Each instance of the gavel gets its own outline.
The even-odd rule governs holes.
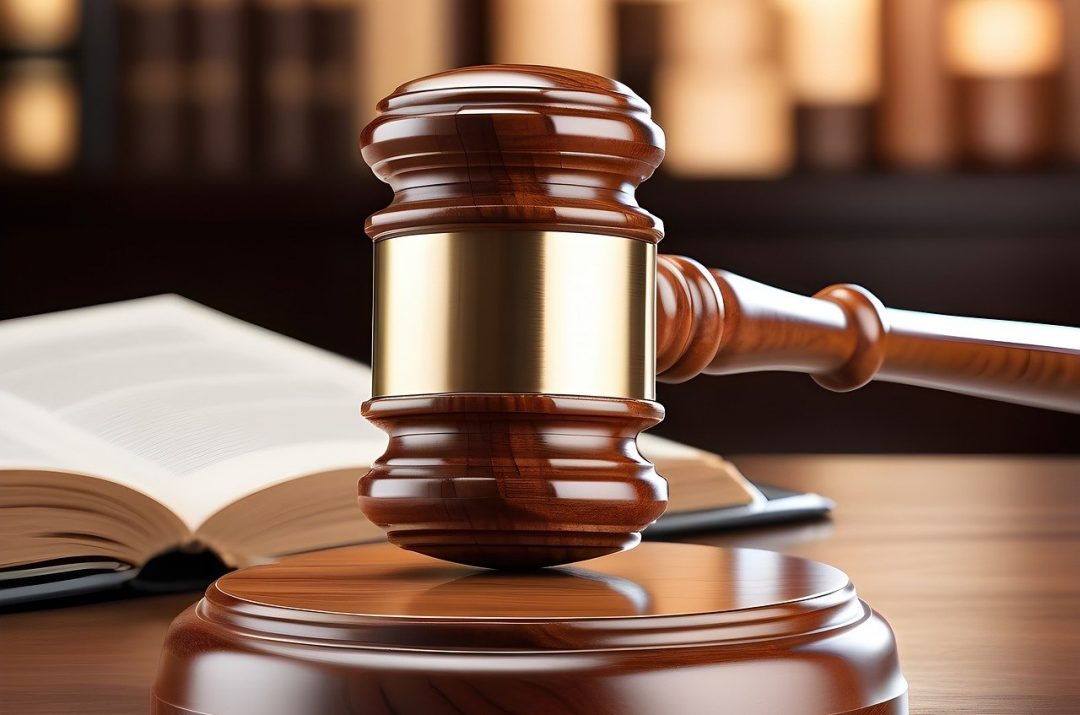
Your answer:
[[[373,394],[361,413],[390,436],[387,450],[358,485],[361,510],[401,547],[459,563],[495,568],[541,567],[579,561],[633,547],[666,506],[668,486],[636,448],[636,436],[665,416],[655,397],[655,381],[683,382],[697,375],[772,370],[805,372],[826,389],[847,392],[877,379],[1080,413],[1080,329],[919,313],[887,308],[868,291],[853,285],[831,285],[812,297],[794,295],[678,256],[656,255],[664,225],[636,203],[634,191],[659,166],[665,138],[643,100],[619,82],[583,72],[536,66],[495,65],[462,68],[408,82],[380,103],[378,116],[362,131],[362,154],[372,170],[395,190],[392,204],[370,217],[365,228],[374,243]]]

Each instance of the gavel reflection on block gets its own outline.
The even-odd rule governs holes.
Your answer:
[[[375,243],[374,394],[362,413],[391,436],[388,450],[359,485],[362,510],[400,546],[447,560],[489,567],[543,566],[578,561],[633,547],[666,506],[666,484],[636,449],[635,436],[664,417],[654,399],[654,381],[681,382],[698,375],[768,370],[804,371],[829,390],[850,391],[876,378],[1061,409],[1080,410],[1080,330],[885,309],[872,294],[854,285],[832,285],[811,298],[790,294],[680,257],[655,254],[663,224],[635,202],[634,191],[662,160],[664,137],[643,100],[617,82],[581,72],[524,66],[468,67],[409,82],[383,101],[362,137],[363,158],[395,192],[392,205],[370,217],[366,230]]]
[[[386,451],[360,483],[360,507],[398,546],[371,544],[297,556],[224,576],[175,621],[163,649],[152,704],[157,715],[293,715],[297,713],[576,714],[905,715],[908,695],[891,629],[859,596],[843,571],[813,561],[759,550],[653,543],[628,551],[666,507],[666,484],[637,450],[635,437],[664,416],[654,397],[654,380],[683,381],[698,375],[775,369],[807,372],[828,389],[849,390],[877,378],[1068,410],[1080,410],[1080,330],[936,316],[886,309],[872,295],[854,286],[832,286],[807,299],[675,257],[655,255],[662,224],[635,203],[634,190],[661,162],[664,138],[643,101],[621,84],[585,73],[541,67],[493,66],[460,69],[407,83],[386,99],[362,138],[364,158],[396,192],[391,206],[371,217],[367,230],[375,242],[373,393],[362,413],[391,436]],[[586,560],[572,568],[529,569]]]

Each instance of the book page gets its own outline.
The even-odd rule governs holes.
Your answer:
[[[192,530],[223,506],[274,483],[305,474],[369,464],[384,448],[386,437],[359,416],[359,405],[370,396],[370,370],[360,364],[250,325],[173,295],[153,298],[0,322],[0,456],[10,453],[12,461],[41,459],[38,466],[87,471],[136,487],[170,507]],[[49,449],[52,434],[64,436]]]
[[[638,447],[641,454],[652,462],[675,460],[692,460],[701,459],[703,455],[711,455],[703,450],[667,439],[644,431],[637,438]]]
[[[168,471],[131,453],[113,446],[57,418],[48,411],[4,391],[0,391],[0,470],[51,470],[61,472],[84,474],[117,482],[159,501],[166,499],[174,481]]]

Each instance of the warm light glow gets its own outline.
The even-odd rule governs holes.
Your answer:
[[[699,177],[732,176],[766,177],[786,173],[793,161],[792,132],[789,99],[776,47],[775,24],[777,19],[772,4],[764,0],[687,0],[665,6],[661,30],[661,61],[656,77],[656,115],[666,131],[667,144],[664,168],[671,173]]]
[[[452,12],[455,4],[442,0],[363,0],[358,17],[360,42],[359,53],[359,67],[360,105],[357,117],[361,127],[374,117],[378,101],[392,93],[400,85],[417,78],[449,69],[454,65],[453,38],[454,18]]]
[[[803,104],[846,105],[869,103],[878,95],[880,80],[879,34],[880,14],[880,0],[778,0],[784,14],[784,50],[789,81],[796,100]]]
[[[587,71],[611,77],[615,70],[615,8],[612,0],[496,0],[492,6],[494,31],[492,35],[494,61],[501,63],[540,64]]]
[[[947,55],[950,67],[959,74],[971,76],[1020,76],[1046,73],[1054,70],[1061,60],[1063,20],[1058,0],[952,0],[946,16]]]
[[[657,75],[658,117],[665,128],[667,145],[664,168],[671,173],[695,177],[726,176],[768,177],[783,174],[791,168],[793,153],[788,98],[780,71],[766,67],[746,67],[726,75],[717,75],[705,68],[696,70],[681,66]]]
[[[1064,5],[1064,26],[1069,34],[1065,42],[1064,55],[1062,64],[1063,114],[1064,146],[1067,157],[1076,165],[1080,165],[1080,0],[1072,0]]]
[[[725,64],[763,60],[772,61],[776,55],[776,26],[778,19],[768,0],[683,0],[666,5],[663,10],[663,20],[660,24],[662,56],[668,61],[691,61],[696,63]]]
[[[76,34],[80,13],[78,0],[0,0],[0,43],[6,46],[21,49],[49,49],[61,47],[71,43]]]
[[[76,91],[70,78],[59,63],[38,60],[22,63],[8,70],[0,83],[0,164],[10,170],[30,172],[52,172],[62,170],[72,164],[76,156],[78,129],[78,105]]]

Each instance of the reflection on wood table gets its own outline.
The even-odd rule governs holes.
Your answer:
[[[889,619],[898,637],[903,670],[910,683],[911,713],[978,713],[985,715],[1024,713],[1080,713],[1080,679],[1075,676],[1080,658],[1080,459],[1013,457],[747,456],[733,460],[751,478],[788,488],[819,491],[838,501],[833,521],[690,537],[686,541],[773,549],[830,563],[850,574],[862,596]],[[0,615],[0,710],[15,713],[144,713],[149,705],[149,691],[165,631],[173,618],[199,595],[183,594]]]
[[[833,521],[785,529],[703,536],[691,540],[718,545],[754,545],[824,561],[849,573],[862,597],[887,618],[897,635],[902,669],[909,682],[911,713],[977,713],[984,715],[1027,713],[1080,713],[1080,515],[1080,460],[1067,458],[967,457],[745,457],[732,460],[751,478],[795,489],[814,489],[837,500]]]

